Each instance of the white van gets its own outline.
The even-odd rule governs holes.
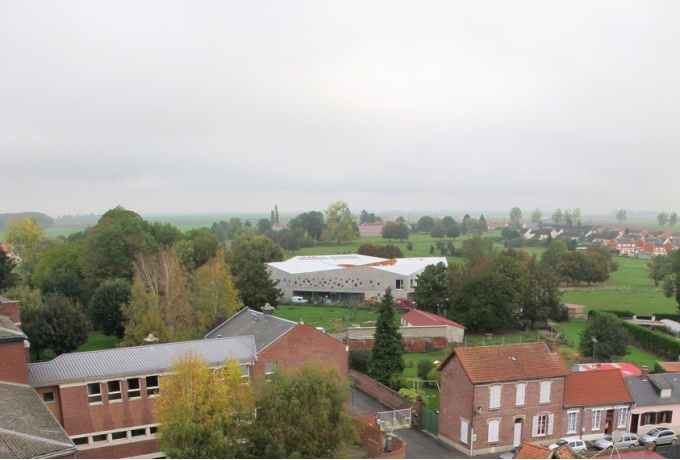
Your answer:
[[[308,300],[301,296],[292,296],[292,302],[295,303],[308,303]]]

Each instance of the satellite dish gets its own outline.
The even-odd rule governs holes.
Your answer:
[[[612,434],[612,440],[614,443],[618,443],[621,442],[622,438],[622,434],[619,430],[615,430]]]

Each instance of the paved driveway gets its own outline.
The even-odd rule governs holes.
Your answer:
[[[406,459],[462,459],[470,457],[453,448],[426,432],[417,428],[412,427],[408,429],[395,430],[394,435],[402,439],[407,442]],[[354,388],[351,395],[352,409],[356,415],[374,414],[380,411],[391,410],[390,408],[378,401],[361,390]],[[497,454],[485,458],[497,458]],[[486,456],[474,457],[477,458],[484,458]]]

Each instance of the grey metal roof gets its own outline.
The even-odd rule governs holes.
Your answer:
[[[2,417],[0,417],[0,458],[46,458],[74,453],[76,449],[74,444],[42,401],[34,389],[26,385],[7,383],[0,383],[0,407],[2,407]]]
[[[86,352],[63,354],[50,361],[30,364],[28,368],[30,385],[37,387],[67,383],[102,380],[137,375],[146,375],[167,372],[172,366],[173,360],[184,355],[190,350],[202,355],[210,366],[219,366],[227,358],[236,359],[242,362],[251,362],[255,360],[255,342],[253,336],[241,336],[208,341],[203,340],[150,345]]]
[[[647,381],[643,381],[641,376],[626,377],[625,380],[631,395],[635,403],[639,406],[649,406],[671,404],[676,404],[680,403],[680,373],[665,373],[663,374],[650,374]],[[661,398],[654,381],[662,388],[672,388],[670,397]]]
[[[28,337],[22,332],[20,328],[15,325],[9,318],[5,316],[0,316],[0,340],[24,340]]]
[[[219,336],[224,337],[235,337],[245,335],[254,335],[256,348],[258,353],[277,340],[298,324],[295,322],[259,312],[246,307],[240,311],[205,336],[206,339],[214,339]]]

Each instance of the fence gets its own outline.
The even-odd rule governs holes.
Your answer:
[[[421,428],[427,431],[436,437],[438,434],[438,429],[439,423],[438,418],[438,414],[427,409],[423,407],[422,411],[421,424]]]

